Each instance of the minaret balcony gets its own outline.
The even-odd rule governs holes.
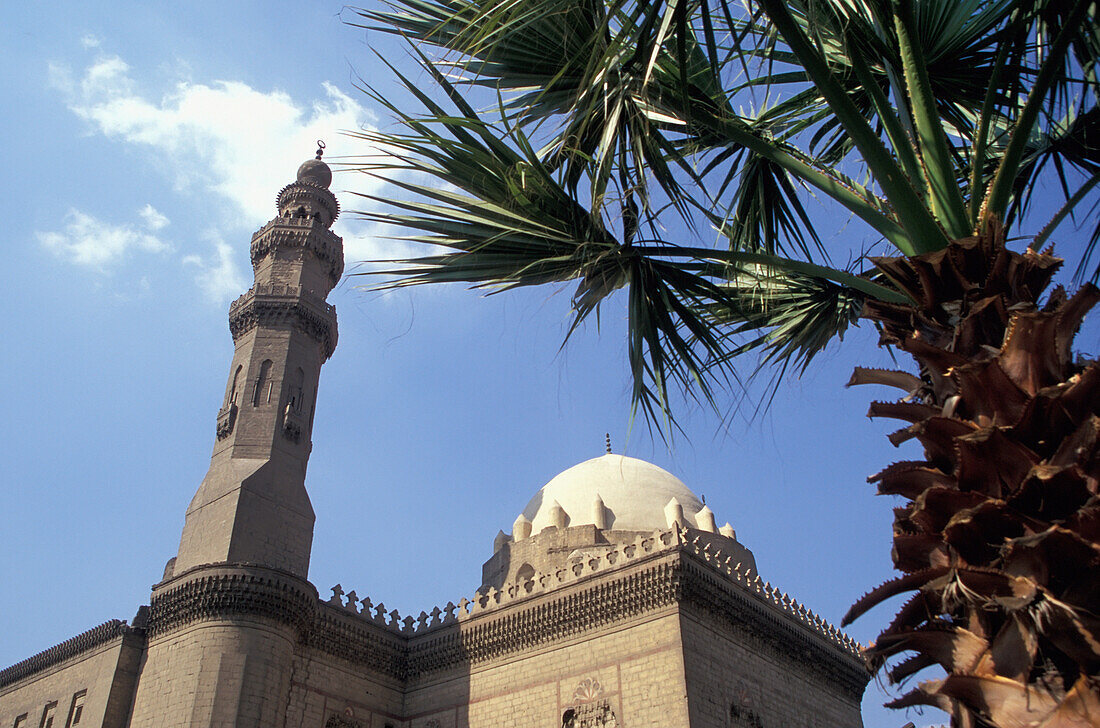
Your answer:
[[[255,268],[262,260],[277,249],[303,248],[308,250],[326,266],[328,275],[334,286],[339,281],[344,265],[342,239],[314,218],[276,217],[254,233],[250,248],[251,263]]]
[[[330,358],[337,343],[337,320],[335,307],[313,292],[297,286],[274,284],[257,284],[230,305],[229,312],[230,331],[235,342],[242,335],[258,327],[278,328],[290,325],[312,337],[322,346],[324,359]]]

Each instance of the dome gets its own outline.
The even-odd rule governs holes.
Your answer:
[[[327,189],[331,183],[332,179],[332,172],[328,165],[319,158],[307,160],[299,167],[296,178],[298,182],[312,184]]]
[[[568,527],[592,523],[601,528],[617,530],[651,531],[668,527],[666,508],[674,498],[682,508],[685,526],[697,528],[696,515],[705,508],[701,500],[677,478],[660,467],[641,460],[614,454],[606,454],[571,467],[550,480],[531,500],[523,510],[522,517],[531,522],[531,535],[535,535],[548,526],[561,523],[564,510],[564,525]],[[596,506],[597,498],[603,502],[602,514]]]

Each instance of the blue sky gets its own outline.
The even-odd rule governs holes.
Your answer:
[[[371,152],[341,132],[388,122],[354,84],[360,76],[388,94],[398,93],[371,49],[401,65],[405,58],[392,42],[341,24],[339,4],[267,2],[140,4],[26,2],[7,8],[0,41],[10,60],[0,67],[4,113],[7,282],[1,366],[6,375],[3,440],[7,450],[0,494],[6,547],[0,552],[0,666],[11,664],[107,619],[131,617],[176,550],[185,508],[206,470],[232,349],[226,322],[226,305],[250,285],[249,235],[274,214],[274,196],[323,137],[332,159]],[[687,405],[679,411],[686,432],[668,449],[639,422],[631,431],[622,297],[605,305],[599,330],[588,325],[559,353],[569,318],[569,294],[543,289],[488,297],[457,288],[368,293],[351,277],[329,296],[339,311],[340,345],[322,373],[308,485],[317,518],[310,579],[325,596],[335,582],[406,614],[473,594],[498,529],[506,530],[534,492],[562,469],[603,452],[606,431],[617,451],[663,465],[694,489],[754,553],[763,576],[835,623],[860,594],[889,577],[890,506],[864,479],[890,462],[918,454],[888,445],[889,425],[864,418],[869,399],[890,393],[843,389],[853,365],[889,365],[869,330],[854,330],[803,378],[786,383],[765,415],[721,417]],[[333,185],[346,212],[334,228],[344,237],[349,271],[360,261],[404,251],[346,211],[367,205],[351,192],[386,192],[365,178],[338,173]],[[867,726],[898,726],[908,719],[876,707],[884,699],[873,684],[864,703]],[[857,223],[840,220],[829,243],[848,250],[873,242]],[[848,631],[868,642],[890,615],[880,607]],[[1096,346],[1096,322],[1081,340]]]

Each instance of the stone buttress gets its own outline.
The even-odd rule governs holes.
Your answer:
[[[307,579],[315,516],[304,483],[311,446],[311,435],[320,369],[337,345],[336,309],[325,301],[343,271],[342,240],[329,229],[338,214],[338,203],[329,189],[331,170],[318,156],[300,166],[296,180],[277,194],[278,215],[253,235],[251,249],[255,285],[229,307],[229,323],[235,347],[224,398],[217,414],[214,447],[209,470],[188,508],[177,557],[169,562],[151,597],[148,652],[135,699],[132,726],[282,726],[295,646],[311,622],[317,602],[316,591]]]

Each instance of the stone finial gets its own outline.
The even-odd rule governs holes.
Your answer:
[[[610,434],[605,432],[606,450],[606,454],[612,454],[612,448]]]
[[[325,147],[323,140],[318,140],[318,148],[314,159],[308,160],[299,167],[296,178],[297,182],[315,185],[327,190],[332,182],[332,172],[326,163],[321,160]]]
[[[601,497],[597,492],[593,504],[593,524],[599,529],[604,530],[608,528],[607,510]]]
[[[714,513],[708,506],[704,505],[702,509],[695,516],[697,527],[704,532],[713,533],[717,532],[715,521]]]
[[[499,551],[505,544],[512,540],[510,536],[499,529],[498,533],[494,539],[493,546],[493,552],[494,554]]]
[[[532,524],[522,513],[518,515],[513,524],[513,532],[512,537],[514,541],[520,541],[530,537],[532,530]]]
[[[731,539],[736,540],[736,533],[732,526],[727,521],[724,526],[718,530],[721,535]]]
[[[674,496],[666,505],[664,509],[666,520],[666,524],[669,529],[684,523],[684,518],[683,507]]]
[[[342,598],[344,594],[341,584],[337,584],[331,588],[332,596],[328,601],[329,604],[339,606],[343,606],[343,600]]]
[[[548,513],[549,519],[549,526],[553,526],[560,529],[566,527],[568,517],[565,511],[556,499],[551,504]]]
[[[358,597],[354,589],[347,593],[347,599],[346,608],[354,612],[358,613]]]

